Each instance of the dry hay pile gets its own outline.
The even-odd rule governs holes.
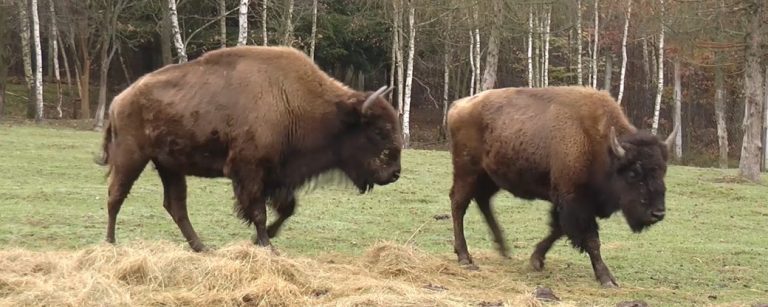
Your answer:
[[[497,282],[489,273],[464,271],[452,262],[429,255],[412,247],[387,243],[379,243],[369,248],[362,258],[347,258],[324,261],[278,255],[245,241],[212,252],[194,253],[179,246],[166,243],[139,243],[115,246],[104,244],[78,251],[34,252],[19,249],[0,251],[0,306],[119,306],[176,305],[235,306],[263,305],[276,306],[331,305],[335,306],[376,305],[397,306],[408,305],[451,306],[484,305],[535,306],[542,305],[531,294],[533,289],[520,284],[492,287],[487,285]]]

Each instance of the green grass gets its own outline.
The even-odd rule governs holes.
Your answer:
[[[549,255],[544,272],[531,272],[526,262],[534,244],[546,234],[549,204],[539,201],[525,202],[501,192],[494,200],[494,207],[514,255],[508,261],[496,256],[489,233],[475,205],[471,206],[465,221],[468,244],[481,270],[498,270],[501,278],[550,287],[563,299],[583,305],[613,305],[620,301],[642,299],[653,305],[751,304],[768,300],[768,186],[735,181],[735,171],[671,166],[668,179],[668,218],[642,235],[631,234],[620,213],[600,222],[604,258],[622,287],[618,290],[604,290],[595,282],[587,255],[578,253],[564,241],[558,242]],[[105,170],[92,162],[99,149],[101,135],[93,132],[40,127],[4,125],[0,130],[0,248],[22,247],[34,250],[76,249],[102,243],[106,222],[105,202],[106,190]],[[388,240],[404,243],[408,240],[420,248],[445,259],[456,261],[452,249],[452,229],[450,220],[434,220],[433,215],[451,213],[448,197],[451,174],[449,154],[445,152],[408,150],[403,153],[403,177],[395,184],[375,188],[372,194],[360,195],[352,189],[325,187],[300,196],[297,212],[273,243],[288,254],[310,256],[337,254],[356,257],[377,240]],[[188,205],[192,222],[206,244],[215,247],[249,239],[253,231],[234,216],[232,191],[228,180],[189,178]],[[117,244],[138,240],[168,240],[187,248],[176,226],[162,207],[162,188],[154,170],[149,165],[135,185],[118,218]]]

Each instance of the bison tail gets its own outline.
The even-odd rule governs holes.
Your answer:
[[[104,131],[104,137],[102,147],[102,153],[100,157],[96,157],[94,160],[95,163],[101,166],[109,166],[109,156],[111,144],[114,138],[113,127],[111,120]],[[105,177],[109,177],[112,168],[110,164]]]

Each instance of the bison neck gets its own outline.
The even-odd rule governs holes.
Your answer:
[[[283,155],[281,163],[276,171],[275,181],[271,185],[276,189],[285,189],[292,190],[297,188],[306,182],[316,177],[321,174],[334,169],[338,167],[339,161],[337,151],[332,148],[326,147],[318,147],[318,148],[299,150],[292,150]]]

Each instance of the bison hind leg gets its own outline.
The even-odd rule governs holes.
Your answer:
[[[503,232],[492,210],[490,199],[499,191],[499,188],[487,174],[484,174],[478,177],[476,190],[474,199],[477,203],[480,210],[483,215],[486,222],[492,233],[497,250],[503,258],[509,258],[509,250],[504,239]]]
[[[149,161],[149,159],[140,154],[135,148],[128,149],[119,147],[113,152],[109,162],[111,171],[109,183],[107,208],[108,214],[108,220],[107,231],[105,241],[109,243],[115,243],[115,237],[116,219],[123,203],[130,191],[134,183],[138,178],[146,165]]]
[[[200,252],[209,250],[202,242],[191,224],[188,216],[186,200],[187,196],[187,189],[186,180],[184,174],[171,170],[159,164],[155,161],[154,163],[162,182],[164,190],[164,207],[177,225],[190,246],[196,252]]]

